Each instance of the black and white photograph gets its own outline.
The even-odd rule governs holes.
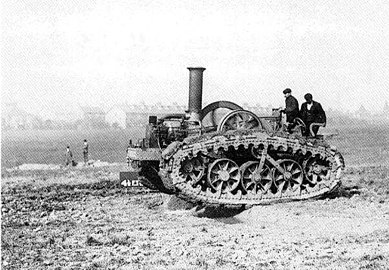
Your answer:
[[[333,1],[309,1],[145,0],[21,0],[1,2],[1,76],[1,269],[96,270],[100,269],[145,270],[303,269],[389,269],[389,2],[381,0]]]

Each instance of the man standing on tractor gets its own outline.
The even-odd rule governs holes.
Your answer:
[[[293,128],[296,126],[295,119],[295,118],[299,117],[299,106],[298,102],[296,98],[292,96],[291,92],[292,92],[290,88],[286,88],[283,92],[284,93],[285,101],[285,109],[281,110],[281,113],[285,113],[286,115],[286,120],[288,123],[287,130],[290,134],[291,133]]]
[[[306,126],[305,132],[304,136],[310,136],[310,128],[313,123],[322,124],[320,125],[314,125],[312,126],[313,136],[316,136],[320,126],[326,127],[326,115],[320,103],[315,101],[313,101],[313,96],[309,93],[307,93],[304,97],[306,101],[302,104],[301,109],[301,117]]]

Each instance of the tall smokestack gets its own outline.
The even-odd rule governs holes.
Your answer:
[[[188,108],[190,116],[190,120],[195,121],[199,121],[200,119],[200,115],[202,108],[202,95],[203,77],[203,73],[205,69],[206,68],[200,67],[188,67],[188,68],[190,72],[189,77],[189,101]]]

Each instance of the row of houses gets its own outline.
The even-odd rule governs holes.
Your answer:
[[[148,115],[155,115],[159,117],[172,113],[185,113],[185,106],[177,104],[167,105],[158,104],[154,105],[138,104],[124,104],[116,105],[108,109],[104,109],[100,107],[86,106],[79,106],[79,117],[72,120],[65,120],[56,118],[43,120],[42,117],[27,112],[14,103],[2,104],[1,121],[2,130],[20,130],[43,129],[95,129],[113,127],[123,129],[136,126],[143,126],[148,123]]]
[[[31,114],[18,107],[16,103],[11,103],[3,107],[1,115],[2,125],[2,129],[93,129],[106,128],[110,127],[126,129],[127,128],[145,126],[148,122],[148,116],[153,115],[159,117],[168,114],[184,113],[188,106],[175,103],[168,105],[164,105],[160,103],[153,105],[148,105],[144,103],[138,104],[118,104],[108,109],[104,109],[100,107],[80,106],[80,118],[69,121],[50,119],[42,120],[41,117]],[[387,101],[382,112],[374,114],[369,113],[362,105],[355,113],[347,114],[329,109],[327,112],[328,116],[335,122],[340,120],[341,116],[357,119],[372,121],[389,121],[389,106]],[[251,111],[260,116],[271,115],[272,106],[263,107],[259,105],[250,105],[246,103],[242,107],[247,110]]]
[[[143,126],[148,123],[148,116],[153,115],[159,117],[163,116],[167,114],[176,114],[183,113],[187,110],[187,106],[174,103],[171,105],[163,105],[159,103],[155,105],[116,105],[111,108],[103,115],[103,111],[100,112],[100,119],[104,119],[106,123],[107,123],[111,126],[123,128],[127,128],[137,126]],[[256,106],[251,106],[247,104],[243,104],[243,108],[251,111],[259,115],[270,115],[272,110],[271,106],[266,107]]]
[[[82,110],[83,110],[86,127],[92,128],[106,126],[122,128],[140,127],[146,125],[148,122],[148,116],[153,115],[160,117],[167,114],[184,113],[187,108],[187,106],[174,103],[170,105],[163,105],[159,103],[154,105],[150,105],[142,104],[138,105],[132,104],[124,104],[116,105],[105,111],[103,109],[96,107],[83,107]],[[373,114],[369,112],[361,105],[360,109],[352,113],[347,113],[335,111],[331,109],[327,110],[327,115],[332,122],[344,122],[345,118],[350,119],[363,120],[372,122],[377,121],[389,121],[389,107],[388,102],[386,102],[382,111],[378,113]],[[266,107],[258,105],[249,105],[248,103],[244,103],[242,107],[247,110],[251,111],[257,115],[262,116],[271,115],[272,109],[271,104]]]
[[[2,119],[2,130],[13,129],[95,129],[112,127],[125,129],[126,128],[145,126],[148,122],[148,116],[153,115],[160,117],[169,114],[176,114],[185,113],[188,106],[176,103],[166,105],[159,103],[152,105],[148,105],[144,103],[138,104],[118,104],[113,106],[108,109],[104,109],[100,107],[86,106],[79,106],[80,111],[78,119],[73,119],[73,121],[69,121],[54,119],[50,119],[42,120],[42,117],[31,114],[22,109],[15,103],[9,103],[3,106],[1,117]],[[262,107],[258,105],[254,106],[247,104],[243,104],[244,108],[253,112],[259,115],[271,115],[271,106],[266,107]]]
[[[378,113],[373,113],[369,112],[362,104],[359,108],[354,114],[355,118],[365,120],[371,121],[382,120],[389,120],[389,105],[387,101],[385,103],[382,111]]]
[[[8,103],[3,105],[2,104],[1,120],[2,126],[2,130],[11,129],[38,129],[42,124],[41,118],[35,115],[29,113],[17,106],[17,103]]]
[[[388,102],[385,102],[383,109],[379,112],[374,112],[374,113],[369,111],[362,105],[352,114],[352,118],[347,120],[347,124],[362,125],[366,124],[370,125],[387,126],[389,123],[389,106]]]

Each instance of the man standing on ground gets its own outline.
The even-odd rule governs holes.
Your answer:
[[[291,89],[287,88],[283,91],[285,98],[285,109],[280,112],[282,112],[286,114],[286,121],[288,122],[288,126],[287,128],[289,133],[291,133],[291,130],[296,126],[295,122],[295,118],[299,117],[299,106],[298,102],[296,98],[292,96],[291,91],[292,93]]]
[[[315,101],[313,101],[313,96],[309,93],[307,93],[304,97],[306,101],[302,104],[301,109],[301,117],[304,122],[306,126],[305,134],[304,135],[308,137],[310,134],[310,127],[312,123],[319,123],[324,124],[321,126],[325,127],[326,125],[326,115],[320,103]],[[316,136],[319,129],[319,126],[314,126],[313,125],[312,130],[314,134],[312,135]]]
[[[65,154],[65,165],[68,166],[72,166],[73,164],[73,155],[70,149],[70,146],[67,146]]]
[[[83,149],[83,153],[84,163],[86,166],[88,162],[88,156],[89,148],[88,143],[86,139],[84,139]]]

